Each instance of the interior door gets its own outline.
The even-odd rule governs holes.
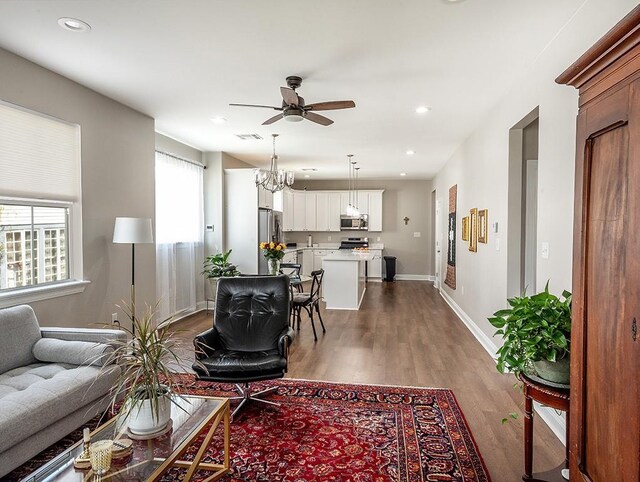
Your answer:
[[[640,345],[636,326],[640,318],[639,304],[640,284],[640,246],[638,230],[640,226],[640,153],[637,149],[640,139],[640,81],[632,85],[607,98],[590,111],[581,114],[578,128],[584,139],[582,214],[584,238],[581,248],[583,259],[580,264],[583,292],[577,292],[579,311],[574,313],[574,323],[577,329],[572,331],[572,364],[576,361],[576,368],[572,370],[572,413],[574,413],[574,395],[578,417],[576,430],[572,432],[572,445],[577,444],[577,453],[572,454],[572,466],[579,469],[582,480],[593,482],[612,481],[639,482],[640,427],[638,413],[640,397],[638,374]],[[582,360],[573,360],[574,354]]]
[[[435,253],[435,278],[434,285],[439,291],[441,287],[441,275],[440,275],[442,263],[442,257],[441,253],[442,249],[442,235],[443,229],[441,215],[441,202],[436,198],[435,207],[435,247],[434,245]]]

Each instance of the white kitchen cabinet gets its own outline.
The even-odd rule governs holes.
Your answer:
[[[329,193],[323,192],[319,192],[315,194],[316,204],[316,231],[330,231],[330,202]]]
[[[382,213],[383,209],[382,198],[382,191],[371,191],[368,196],[369,202],[369,227],[368,225],[369,231],[380,232],[382,231]]]
[[[293,231],[306,231],[306,191],[294,191],[293,196]]]
[[[316,193],[309,192],[305,192],[305,231],[317,231],[316,224],[316,212],[317,204],[316,200],[317,196]]]
[[[289,189],[282,190],[283,202],[283,231],[289,232],[294,230],[294,192]]]
[[[361,215],[362,214],[370,214],[369,209],[369,191],[359,191],[357,194],[357,207]]]
[[[302,251],[301,273],[306,276],[310,276],[314,268],[314,255],[313,250],[307,249]],[[300,260],[300,254],[298,258]]]
[[[346,215],[347,213],[347,208],[349,204],[349,194],[350,193],[342,191],[344,192],[340,192],[340,214],[342,215]]]
[[[267,190],[261,186],[257,187],[258,191],[258,204],[259,208],[273,209],[273,194],[271,191]]]
[[[328,231],[340,231],[341,200],[341,193],[337,192],[333,192],[328,194],[329,200],[329,218]]]
[[[329,253],[325,250],[313,250],[313,271],[318,270],[322,268],[322,259]]]
[[[382,278],[382,250],[369,250],[369,251],[373,258],[368,264],[368,278]]]

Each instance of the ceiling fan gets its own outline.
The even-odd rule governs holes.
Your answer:
[[[243,104],[232,103],[230,106],[235,106],[267,108],[283,112],[266,120],[262,125],[269,125],[283,118],[288,121],[293,122],[298,122],[306,119],[324,126],[332,124],[332,120],[314,112],[321,111],[355,108],[355,103],[351,100],[322,102],[306,105],[304,99],[296,93],[296,89],[299,88],[302,82],[302,78],[298,76],[288,76],[286,80],[288,87],[281,87],[280,89],[283,99],[281,107],[261,105]]]

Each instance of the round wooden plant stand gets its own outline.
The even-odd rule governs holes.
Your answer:
[[[524,463],[525,467],[524,474],[522,478],[523,482],[567,482],[561,474],[561,470],[567,467],[569,455],[569,446],[568,442],[569,432],[569,388],[563,388],[550,386],[521,374],[520,379],[523,384],[523,391],[525,399],[524,442]],[[533,401],[536,401],[544,405],[567,413],[566,420],[566,457],[565,462],[555,469],[541,473],[533,474]]]

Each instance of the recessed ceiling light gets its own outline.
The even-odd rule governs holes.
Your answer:
[[[91,26],[87,23],[81,20],[69,17],[62,17],[58,19],[58,24],[63,28],[70,31],[77,32],[87,32],[91,30]]]
[[[304,177],[306,178],[310,178],[310,175],[309,174],[305,174]]]
[[[400,175],[401,176],[406,176],[406,173],[405,172],[401,172]]]
[[[420,106],[416,108],[416,113],[420,114],[424,114],[430,111],[431,109],[430,107],[424,106]]]
[[[302,171],[306,171],[315,172],[318,170],[315,168],[302,168]]]
[[[413,150],[407,150],[406,153],[406,155],[411,156],[415,154],[415,151]]]
[[[226,119],[220,116],[218,116],[211,118],[211,121],[216,124],[224,124],[228,121]]]

